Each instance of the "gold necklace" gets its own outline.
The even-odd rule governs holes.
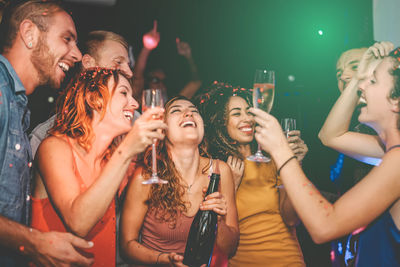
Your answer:
[[[188,185],[186,186],[188,194],[189,193],[191,193],[191,191],[190,191],[192,187],[195,183],[197,179],[194,179],[194,180],[191,185]]]

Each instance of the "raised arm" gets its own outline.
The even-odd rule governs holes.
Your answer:
[[[325,122],[318,135],[323,144],[349,156],[369,164],[375,165],[379,164],[380,159],[383,155],[384,151],[378,137],[376,136],[349,131],[349,128],[352,115],[359,101],[358,90],[358,83],[362,80],[367,78],[373,71],[379,63],[382,57],[390,52],[393,48],[393,44],[386,42],[377,43],[370,47],[363,55],[359,65],[358,73],[352,79],[338,99],[329,114]]]
[[[294,227],[299,224],[300,220],[289,198],[288,197],[284,186],[279,186],[279,198],[280,210],[282,218],[285,223],[288,227]],[[296,156],[299,163],[301,163],[308,151],[308,147],[300,137],[300,130],[289,131],[289,135],[287,139],[289,147]]]
[[[191,99],[201,86],[202,83],[200,78],[199,75],[197,67],[193,59],[190,45],[186,42],[181,41],[178,37],[176,40],[178,54],[186,58],[187,62],[188,62],[191,73],[191,79],[180,92],[179,94],[184,96],[188,98]]]
[[[398,159],[400,156],[400,150],[394,150],[387,153],[384,157],[381,164],[373,169],[363,180],[345,194],[335,203],[331,204],[325,199],[321,195],[304,174],[299,164],[293,157],[293,153],[289,147],[277,121],[274,117],[260,110],[251,108],[250,111],[256,115],[255,120],[260,125],[256,127],[256,138],[263,149],[270,153],[277,165],[283,182],[288,195],[301,219],[307,228],[313,239],[316,243],[322,243],[334,239],[350,232],[371,222],[386,210],[400,197],[400,177],[398,171]]]
[[[147,121],[154,115],[159,117],[163,112],[162,108],[148,109],[134,124],[131,130],[118,147],[104,167],[97,166],[98,173],[81,173],[86,177],[89,184],[86,191],[81,192],[80,183],[74,171],[73,153],[66,140],[55,137],[50,137],[45,140],[39,148],[38,155],[39,170],[48,194],[65,223],[72,232],[80,236],[86,236],[96,223],[100,220],[107,210],[115,195],[133,157],[144,150],[155,139],[161,139],[165,136],[158,129],[166,129],[166,125],[160,120]]]
[[[143,47],[139,54],[134,68],[133,75],[134,75],[133,90],[135,92],[141,92],[144,88],[145,79],[144,74],[149,56],[152,50],[153,50],[158,46],[160,39],[160,35],[157,29],[157,21],[154,20],[153,29],[151,30],[143,36]]]

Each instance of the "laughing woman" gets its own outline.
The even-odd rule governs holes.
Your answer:
[[[223,162],[200,156],[204,144],[202,143],[204,132],[203,121],[195,105],[184,97],[177,97],[170,100],[165,106],[165,121],[168,127],[165,139],[158,144],[158,170],[160,178],[167,180],[168,184],[145,185],[141,183],[151,176],[151,161],[148,157],[151,151],[147,151],[142,167],[137,168],[128,189],[122,216],[122,246],[127,257],[131,259],[137,265],[151,265],[184,266],[182,261],[189,230],[194,217],[198,210],[214,210],[218,215],[218,229],[216,243],[221,250],[228,255],[234,254],[237,245],[238,235],[237,213],[234,198],[234,187],[229,166]],[[211,194],[203,201],[204,189],[208,187],[210,174],[218,165],[221,172],[221,179],[219,191]]]
[[[32,212],[32,226],[42,231],[68,231],[92,241],[94,245],[93,249],[83,252],[92,254],[95,262],[93,266],[115,266],[115,226],[115,197],[129,165],[135,155],[142,152],[150,144],[154,138],[162,139],[163,135],[155,130],[165,128],[165,124],[159,121],[147,122],[154,115],[162,115],[162,109],[149,110],[131,126],[134,110],[138,108],[138,104],[132,96],[132,90],[129,82],[119,71],[101,68],[96,68],[83,71],[75,82],[70,84],[60,97],[60,101],[57,105],[57,116],[55,125],[49,132],[50,136],[45,139],[41,144],[36,155],[38,170],[35,179],[36,184],[33,197]],[[122,134],[127,135],[117,148],[112,145],[113,139]]]
[[[276,170],[274,161],[267,163],[257,163],[245,160],[254,151],[254,123],[253,116],[248,112],[251,94],[246,90],[215,82],[209,93],[200,98],[201,112],[206,122],[206,137],[209,147],[209,153],[214,157],[227,161],[233,172],[236,190],[236,202],[238,211],[240,235],[240,239],[236,255],[229,262],[229,266],[304,266],[302,253],[297,240],[295,226],[298,220],[291,203],[286,194]],[[307,151],[307,147],[299,137],[299,131],[292,131],[289,140],[291,147],[301,161]]]
[[[255,119],[260,126],[256,128],[256,138],[264,149],[270,153],[279,168],[283,182],[297,212],[313,238],[317,242],[323,242],[337,238],[353,231],[363,226],[368,225],[367,229],[360,234],[359,245],[356,262],[356,266],[400,266],[400,175],[399,171],[400,155],[400,132],[399,127],[400,115],[400,48],[397,48],[384,58],[373,73],[358,83],[358,88],[361,93],[360,100],[365,104],[358,118],[360,122],[374,128],[378,136],[367,135],[348,131],[344,133],[341,142],[347,142],[347,150],[354,155],[358,154],[363,157],[380,157],[380,151],[385,151],[379,166],[373,168],[369,174],[333,204],[325,200],[305,176],[297,162],[293,158],[293,153],[288,147],[280,126],[274,117],[258,109],[250,109],[256,115]]]

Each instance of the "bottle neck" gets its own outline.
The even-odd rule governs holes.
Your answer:
[[[206,196],[213,193],[218,191],[219,184],[220,180],[220,174],[212,173],[209,184],[206,194]]]

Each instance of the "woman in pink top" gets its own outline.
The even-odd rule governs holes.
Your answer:
[[[177,97],[170,100],[165,107],[165,121],[168,127],[165,139],[158,144],[158,174],[169,183],[167,184],[143,185],[142,182],[150,177],[151,169],[149,158],[146,152],[142,166],[137,168],[128,189],[122,215],[122,246],[125,253],[135,264],[185,266],[182,262],[188,233],[193,219],[199,208],[203,210],[213,210],[219,215],[218,230],[216,241],[219,248],[228,255],[234,255],[238,240],[238,228],[237,215],[234,197],[234,187],[229,166],[223,162],[219,162],[221,177],[219,191],[210,195],[203,201],[205,189],[208,188],[210,168],[218,163],[210,158],[199,156],[202,151],[204,130],[203,121],[195,105],[184,97]]]

